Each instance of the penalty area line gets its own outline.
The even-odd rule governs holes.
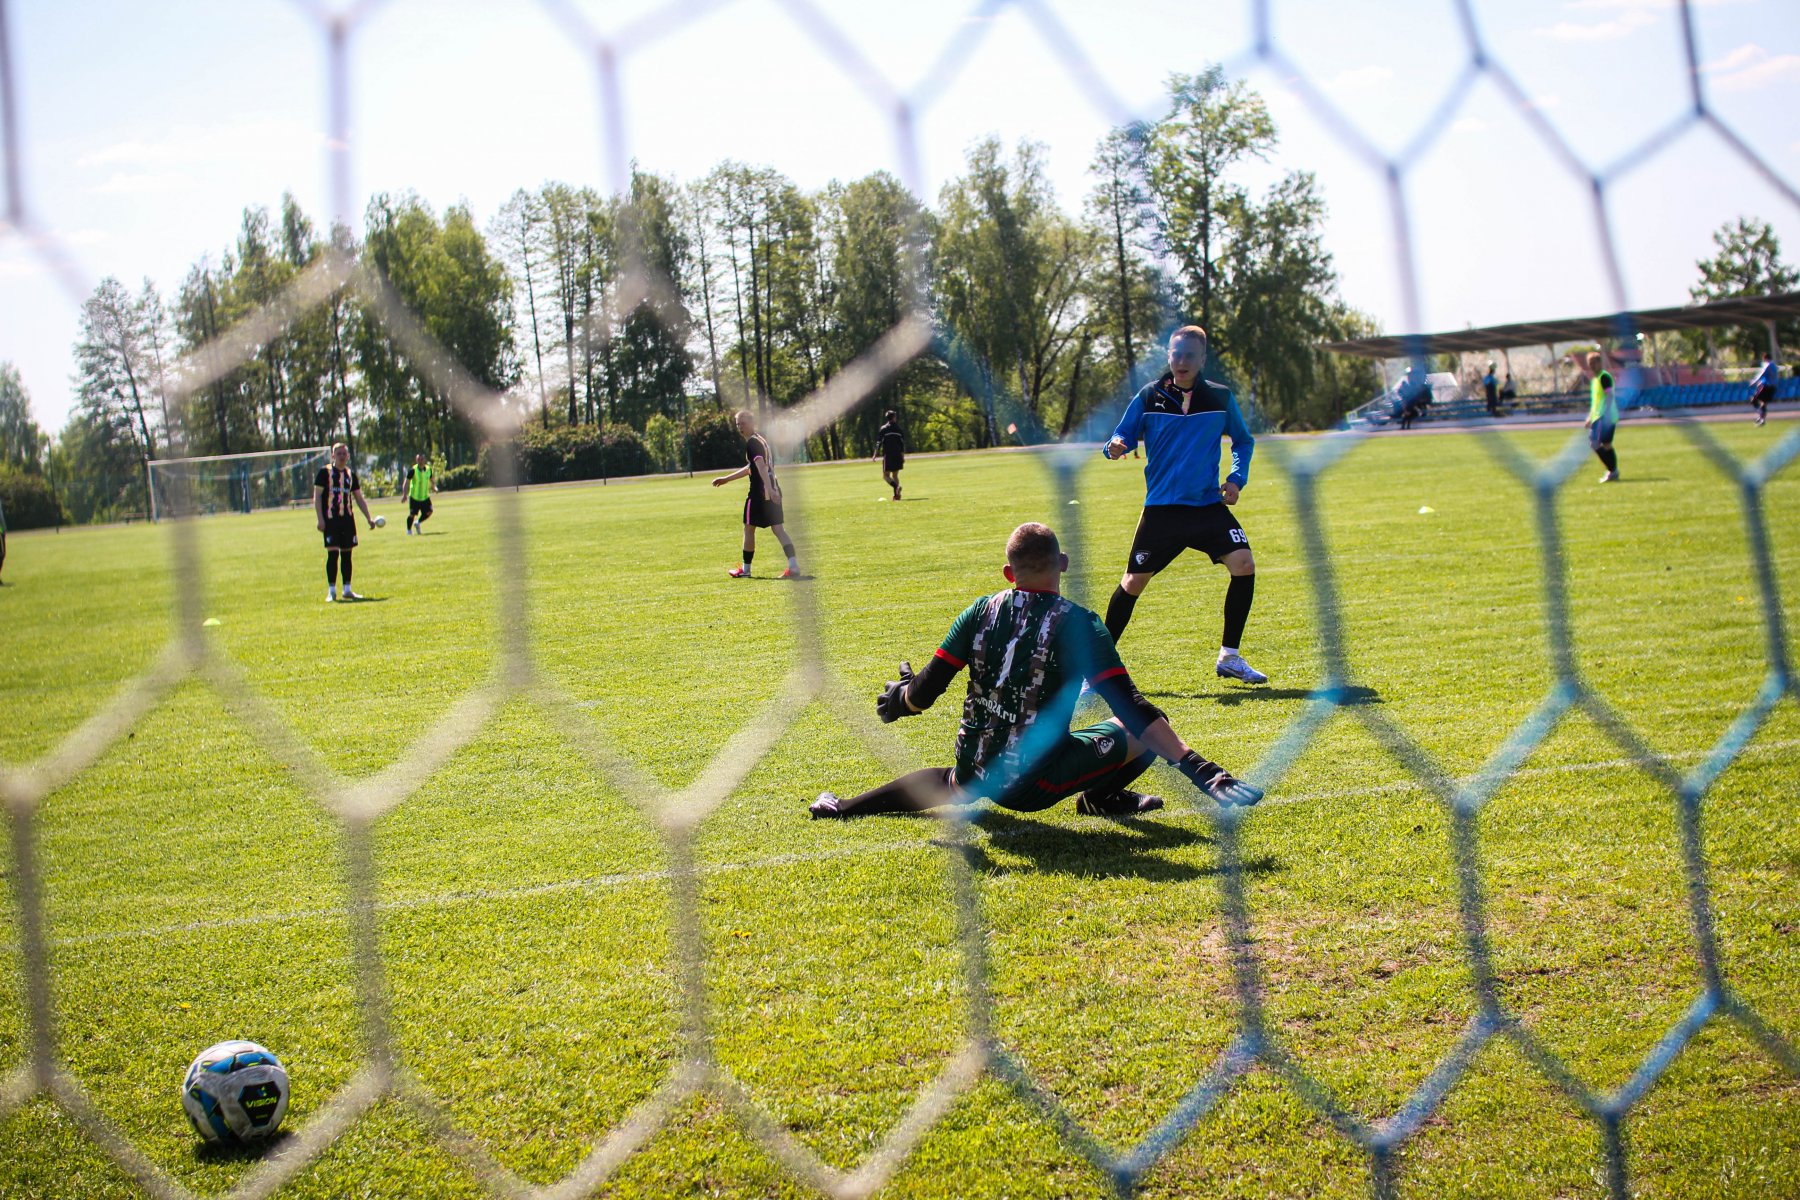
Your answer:
[[[665,882],[673,872],[662,870],[618,873],[505,888],[459,890],[380,901],[374,906],[379,914],[470,904],[518,900],[575,891],[601,891],[619,887]],[[136,929],[49,938],[51,948],[70,948],[140,939],[153,939],[210,931],[345,918],[348,908],[321,908],[220,918]],[[701,865],[696,869],[702,877],[910,852],[941,852],[945,847],[935,839],[774,855],[740,862]],[[1418,780],[1405,779],[1366,787],[1283,794],[1270,797],[1257,808],[1264,809],[1311,801],[1351,799],[1426,790]],[[1535,778],[1633,768],[1641,765],[1633,758],[1612,758],[1517,769],[1508,779]],[[1739,752],[1739,759],[1800,748],[1800,738],[1752,743]],[[1710,749],[1664,755],[1667,761],[1700,760],[1710,754]],[[974,830],[992,842],[1018,835],[1007,831],[984,832],[976,820]],[[19,954],[22,948],[16,942],[0,947],[0,953]]]
[[[619,887],[667,881],[674,872],[664,869],[628,872],[504,888],[469,889],[377,901],[375,911],[382,914],[496,901],[508,901],[578,891],[602,891]],[[69,948],[139,939],[151,939],[212,931],[347,918],[347,908],[318,908],[210,919],[136,929],[53,937],[46,941],[51,948]],[[930,841],[915,843],[895,843],[803,853],[788,853],[740,862],[700,865],[696,870],[701,877],[909,851],[938,851],[943,848]],[[0,953],[17,954],[23,950],[18,943],[0,946]]]

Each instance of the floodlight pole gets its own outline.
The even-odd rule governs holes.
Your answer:
[[[1780,348],[1775,320],[1768,320],[1766,324],[1769,343],[1769,355],[1771,363],[1780,364]]]

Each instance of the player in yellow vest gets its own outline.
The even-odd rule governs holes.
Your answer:
[[[1602,355],[1591,351],[1586,357],[1586,365],[1591,375],[1590,388],[1590,411],[1586,421],[1591,447],[1607,469],[1599,482],[1616,482],[1620,478],[1616,453],[1612,445],[1618,418],[1618,409],[1613,395],[1614,379],[1605,369]]]
[[[433,472],[422,455],[416,455],[414,465],[408,473],[409,512],[407,530],[408,534],[422,534],[422,524],[432,515],[433,509],[430,497],[434,487]]]

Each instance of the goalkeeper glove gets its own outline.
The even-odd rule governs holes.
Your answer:
[[[914,715],[914,711],[906,702],[906,691],[914,677],[910,662],[901,662],[898,680],[888,682],[876,703],[877,713],[883,723],[891,723],[905,716]]]
[[[1222,806],[1251,806],[1263,798],[1263,791],[1238,780],[1222,767],[1206,759],[1191,749],[1174,765],[1198,787]]]

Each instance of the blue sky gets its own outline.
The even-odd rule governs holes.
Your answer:
[[[1269,100],[1282,134],[1275,156],[1243,176],[1259,188],[1291,168],[1315,171],[1329,207],[1327,234],[1347,298],[1395,332],[1406,325],[1392,212],[1383,177],[1302,101],[1296,70],[1378,151],[1400,154],[1469,67],[1452,0],[1274,3],[1270,31],[1287,64],[1252,61],[1251,4],[1161,0],[1040,0],[1067,33],[1060,50],[1026,8],[961,0],[810,0],[827,25],[807,27],[801,5],[768,0],[718,0],[685,6],[636,0],[389,0],[367,6],[351,41],[351,186],[356,210],[370,192],[415,190],[437,208],[464,200],[484,224],[511,190],[555,179],[607,187],[612,177],[598,74],[578,28],[624,42],[619,156],[686,181],[727,157],[775,166],[808,188],[885,167],[933,197],[982,135],[1041,141],[1063,205],[1079,205],[1095,140],[1120,117],[1157,115],[1166,75],[1232,62]],[[287,0],[17,0],[9,6],[27,202],[88,286],[107,274],[173,289],[192,262],[229,246],[245,204],[275,205],[288,189],[318,218],[329,212],[325,39],[309,6]],[[1478,81],[1403,176],[1420,280],[1420,323],[1431,329],[1613,310],[1586,185],[1544,145],[1497,86]],[[1674,0],[1473,0],[1482,38],[1584,164],[1603,168],[1690,108]],[[1742,214],[1774,221],[1790,261],[1800,259],[1800,211],[1709,132],[1696,127],[1608,187],[1608,210],[1631,307],[1682,303],[1713,228]],[[1792,0],[1702,0],[1693,11],[1709,104],[1784,181],[1800,180],[1800,6]],[[0,234],[0,356],[20,366],[41,424],[57,429],[67,413],[77,301],[20,237]],[[914,102],[916,159],[903,157],[892,112],[899,97]]]

